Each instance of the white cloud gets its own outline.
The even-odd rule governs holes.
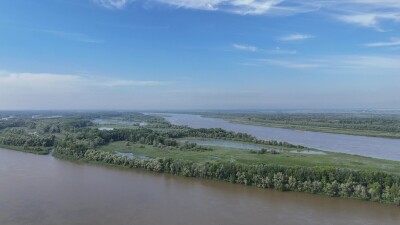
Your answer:
[[[110,9],[121,9],[125,7],[128,3],[130,1],[126,0],[93,0],[94,2],[95,3],[103,7]]]
[[[310,39],[315,37],[314,36],[305,34],[289,34],[291,35],[284,36],[280,38],[279,39],[279,40],[284,41],[297,41]]]
[[[158,2],[178,7],[184,8],[206,10],[219,10],[239,14],[263,14],[270,11],[274,10],[277,5],[284,0],[155,0]]]
[[[400,14],[388,13],[354,13],[356,14],[342,15],[337,16],[338,19],[344,22],[354,24],[365,27],[369,27],[374,28],[380,31],[384,30],[380,27],[380,23],[385,20],[400,21]]]
[[[376,27],[378,23],[378,15],[374,14],[356,14],[354,15],[343,15],[337,16],[338,19],[348,23],[351,23],[367,27]]]
[[[380,24],[385,21],[400,21],[400,0],[309,0],[305,1],[295,0],[149,0],[143,2],[150,2],[164,4],[181,8],[224,12],[245,15],[260,15],[264,14],[273,15],[291,15],[301,13],[316,11],[320,11],[328,15],[333,15],[333,17],[340,21],[365,27],[371,27],[381,31]],[[136,1],[130,0],[92,0],[97,4],[110,9],[123,9],[128,3]]]
[[[176,6],[179,7],[192,9],[211,10],[215,10],[219,9],[217,8],[220,3],[224,2],[224,0],[155,0],[161,3],[163,3]]]
[[[297,51],[293,50],[291,50],[281,49],[280,47],[276,47],[276,48],[271,50],[261,49],[255,46],[242,44],[233,44],[232,47],[238,50],[252,52],[258,52],[271,54],[278,55],[293,55],[297,54]],[[246,64],[248,64],[247,62]]]
[[[396,70],[396,71],[400,70],[400,57],[392,55],[392,56],[367,55],[366,55],[361,56],[342,56],[332,57],[326,65],[329,66],[340,68],[359,69],[367,71],[369,70],[374,71],[379,71],[379,74],[383,73],[382,69],[383,70]]]
[[[389,47],[400,46],[400,38],[394,38],[389,41],[387,42],[381,42],[369,43],[364,46],[371,47]]]
[[[262,14],[277,15],[290,15],[307,12],[320,11],[328,15],[333,15],[333,17],[340,21],[365,27],[370,27],[380,31],[384,31],[381,27],[381,23],[385,21],[391,21],[400,22],[400,0],[311,0],[307,1],[291,0],[155,0],[159,2],[179,7],[195,9],[221,11],[239,14],[249,14],[258,15]]]
[[[400,56],[392,55],[340,55],[336,56],[323,56],[315,58],[298,58],[289,60],[275,59],[257,59],[253,61],[253,63],[273,65],[286,68],[297,69],[317,69],[322,72],[326,72],[326,70],[331,70],[337,72],[348,72],[349,74],[359,74],[360,71],[364,73],[375,74],[382,74],[393,75],[397,75],[400,68]],[[358,71],[357,73],[353,72]]]
[[[249,45],[237,44],[233,44],[232,46],[236,49],[244,51],[256,52],[258,49],[257,47]]]
[[[82,80],[81,76],[71,75],[58,75],[46,73],[18,73],[0,72],[0,85],[2,90],[18,89],[25,90],[29,89],[32,90],[44,91],[53,90],[65,90],[66,88],[70,88],[74,86],[74,84],[80,84]]]
[[[12,88],[25,88],[43,90],[56,89],[54,90],[61,89],[65,90],[69,89],[86,88],[107,88],[130,87],[150,87],[166,85],[171,84],[171,82],[147,80],[132,80],[114,79],[94,77],[90,77],[75,75],[64,74],[42,73],[20,73],[4,72],[0,72],[0,85],[3,89]]]
[[[316,63],[307,62],[293,61],[282,60],[268,59],[262,59],[257,61],[259,61],[259,62],[278,66],[287,68],[300,69],[305,69],[316,68],[320,67],[320,65]]]

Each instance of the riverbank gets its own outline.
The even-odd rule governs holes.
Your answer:
[[[370,202],[337,198],[294,192],[282,192],[271,189],[267,189],[206,179],[190,178],[163,173],[150,172],[140,169],[122,169],[115,166],[103,166],[56,159],[49,156],[39,156],[10,150],[0,149],[0,178],[1,182],[0,195],[0,225],[13,225],[96,224],[100,225],[117,224],[126,224],[205,225],[234,225],[271,223],[285,225],[319,225],[323,224],[336,225],[397,225],[400,219],[399,208],[389,205]]]
[[[35,154],[42,155],[47,155],[49,154],[51,150],[48,148],[35,148],[31,147],[17,146],[6,145],[0,144],[0,148],[3,148],[18,151]]]
[[[296,191],[329,196],[365,200],[391,204],[400,205],[400,176],[381,172],[359,171],[344,169],[324,167],[315,167],[285,166],[270,164],[246,164],[235,162],[213,161],[208,161],[199,163],[186,160],[169,158],[157,158],[145,160],[133,157],[121,156],[110,152],[95,150],[89,150],[79,153],[70,149],[62,148],[57,148],[55,152],[54,156],[59,158],[101,164],[114,165],[119,167],[134,168],[139,168],[160,173],[168,173],[176,175],[226,181],[227,182],[236,183],[264,188],[271,188],[283,191]]]

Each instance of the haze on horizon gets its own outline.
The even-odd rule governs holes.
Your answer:
[[[312,0],[303,2],[295,0],[109,0],[45,0],[39,1],[5,0],[0,3],[0,110],[37,109],[175,109],[179,110],[200,109],[255,109],[278,108],[377,108],[400,109],[400,2],[396,0],[373,1],[369,0]]]

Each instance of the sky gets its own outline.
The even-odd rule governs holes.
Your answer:
[[[157,110],[254,109],[330,109],[360,108],[391,109],[400,109],[400,0],[159,0],[1,0],[0,5],[0,110],[39,109],[74,110],[78,109]]]

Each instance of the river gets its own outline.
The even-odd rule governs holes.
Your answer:
[[[400,139],[381,138],[361,136],[347,135],[327,133],[306,131],[302,131],[287,129],[238,124],[229,122],[222,119],[209,118],[198,115],[178,114],[160,114],[162,115],[166,115],[166,119],[173,124],[180,125],[186,125],[195,128],[220,128],[231,131],[246,133],[250,134],[260,139],[269,140],[285,141],[293,144],[297,144],[326,151],[337,152],[391,160],[400,161]]]
[[[52,225],[57,224],[80,225],[108,225],[112,224],[125,225],[131,224],[150,225],[162,224],[167,225],[223,225],[262,224],[297,225],[377,225],[397,225],[400,220],[400,211],[398,207],[369,202],[350,200],[292,192],[283,192],[215,181],[161,174],[134,169],[130,170],[58,160],[50,156],[42,156],[8,150],[0,149],[0,225]]]

